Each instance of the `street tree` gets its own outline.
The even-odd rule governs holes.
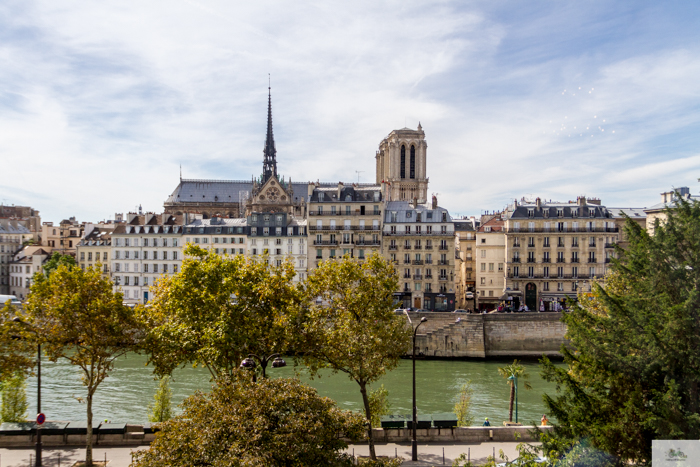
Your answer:
[[[523,386],[527,391],[532,389],[529,379],[529,374],[527,374],[524,367],[515,359],[512,364],[507,365],[504,367],[499,367],[498,371],[501,376],[505,378],[510,387],[509,419],[509,421],[513,422],[513,411],[515,396],[515,386],[514,379],[522,380]]]
[[[391,405],[389,399],[389,394],[387,389],[386,389],[383,384],[378,388],[369,392],[369,403],[372,415],[372,419],[371,424],[373,428],[381,428],[381,417],[390,414]]]
[[[26,414],[28,406],[26,391],[26,375],[21,372],[17,372],[12,377],[8,378],[0,383],[0,394],[1,398],[0,421],[5,422],[21,422],[26,421]]]
[[[148,308],[142,309],[142,318],[149,331],[143,345],[156,374],[162,376],[171,374],[174,369],[188,364],[206,367],[214,379],[232,374],[250,353],[263,358],[288,350],[291,337],[294,333],[296,311],[299,301],[298,289],[293,282],[295,271],[292,263],[288,261],[273,267],[266,256],[256,259],[241,256],[225,257],[194,245],[187,245],[180,273],[160,279],[153,289],[153,298]]]
[[[604,283],[595,284],[591,296],[579,295],[579,304],[562,318],[567,326],[567,337],[574,349],[562,348],[566,368],[558,368],[545,359],[543,377],[557,384],[558,392],[544,399],[556,420],[555,426],[558,437],[572,443],[586,437],[594,447],[612,455],[625,465],[650,465],[652,439],[700,439],[700,295],[700,204],[677,197],[675,209],[667,211],[667,222],[663,225],[657,225],[653,236],[628,218],[624,227],[630,244],[612,264]]]
[[[474,390],[470,379],[461,386],[457,401],[455,404],[453,411],[457,417],[458,426],[463,427],[467,427],[473,425],[474,421],[474,418],[471,411],[472,405],[472,399]]]
[[[217,378],[210,394],[199,392],[183,401],[182,414],[162,424],[162,430],[148,450],[134,452],[131,467],[157,467],[226,466],[238,467],[249,466],[292,467],[319,466],[352,466],[352,457],[340,452],[348,446],[341,438],[361,439],[363,434],[363,418],[356,413],[340,410],[331,399],[318,396],[316,390],[291,378],[261,379],[255,384],[243,370]]]
[[[172,397],[172,391],[170,387],[170,376],[162,376],[160,379],[158,388],[154,396],[154,403],[148,407],[151,411],[149,417],[149,421],[158,423],[166,421],[172,418],[172,405],[171,401]]]
[[[398,281],[393,265],[375,254],[362,261],[347,258],[324,261],[308,277],[305,287],[305,301],[308,305],[304,311],[302,331],[299,335],[298,348],[303,351],[303,360],[313,376],[321,369],[328,368],[335,372],[342,372],[359,385],[365,411],[367,426],[371,426],[372,412],[368,395],[368,385],[378,380],[388,371],[396,367],[400,358],[410,346],[411,330],[404,317],[393,314],[393,293],[397,290]],[[376,460],[371,428],[368,432],[370,456]]]
[[[7,379],[12,378],[17,372],[29,373],[36,363],[36,343],[33,338],[20,323],[13,321],[20,309],[8,303],[6,304],[0,304],[0,350],[0,384]]]
[[[122,293],[114,292],[112,282],[102,277],[101,271],[96,268],[83,269],[61,264],[47,277],[37,274],[24,307],[23,319],[40,343],[49,360],[54,362],[63,357],[79,368],[82,382],[87,391],[87,436],[86,465],[92,466],[92,411],[93,399],[97,389],[113,369],[115,360],[135,348],[140,335],[140,329],[134,311],[123,304]]]

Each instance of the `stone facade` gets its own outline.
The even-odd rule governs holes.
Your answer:
[[[456,251],[455,258],[456,262],[455,267],[455,279],[456,307],[463,309],[476,309],[476,231],[478,224],[474,218],[454,221],[455,235],[455,245]]]
[[[476,259],[476,272],[477,276],[476,288],[477,292],[476,307],[480,310],[488,310],[495,309],[500,302],[504,300],[503,296],[505,287],[504,277],[505,253],[505,245],[504,222],[500,213],[484,219],[476,232],[476,243],[475,247]]]
[[[5,295],[9,294],[11,281],[10,277],[11,265],[14,255],[22,249],[23,243],[33,237],[32,232],[18,220],[0,219],[0,295]]]
[[[387,201],[411,201],[415,200],[419,203],[424,203],[428,201],[427,195],[428,181],[426,166],[427,143],[425,139],[425,135],[419,122],[417,130],[406,128],[392,131],[380,144],[375,157],[376,161],[376,183],[382,185],[384,190],[384,196]]]

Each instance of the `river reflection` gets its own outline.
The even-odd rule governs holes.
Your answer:
[[[424,413],[452,412],[461,384],[470,379],[474,389],[472,412],[479,426],[487,416],[497,426],[508,417],[509,387],[496,369],[513,361],[444,361],[420,360],[416,362],[418,411]],[[151,403],[158,384],[153,378],[152,367],[145,366],[146,356],[131,354],[119,359],[115,369],[97,390],[93,405],[94,420],[108,420],[135,423],[147,421]],[[79,371],[65,360],[54,363],[42,360],[42,410],[50,420],[85,420],[85,403],[86,389],[81,385]],[[323,376],[311,380],[302,367],[293,368],[293,358],[287,358],[289,367],[277,369],[268,368],[269,377],[288,377],[298,374],[301,380],[315,387],[321,395],[333,398],[343,409],[362,410],[362,403],[358,385],[342,373],[323,372]],[[530,376],[532,390],[526,391],[521,384],[519,392],[519,418],[521,422],[539,421],[544,410],[542,393],[554,394],[554,385],[543,381],[539,376],[539,365],[535,362],[522,362]],[[387,374],[375,387],[382,383],[388,389],[392,413],[409,414],[411,410],[411,360],[402,360],[398,368]],[[210,375],[205,368],[187,368],[175,370],[172,382],[173,404],[177,405],[186,397],[198,390],[208,391],[211,385]],[[28,380],[29,417],[36,412],[36,378]]]

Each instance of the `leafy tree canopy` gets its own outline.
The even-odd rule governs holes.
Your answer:
[[[200,465],[219,466],[268,466],[272,467],[339,466],[352,466],[352,457],[340,453],[347,445],[339,436],[344,435],[356,440],[362,436],[363,419],[356,414],[338,409],[332,400],[317,395],[315,389],[302,384],[296,379],[263,379],[253,384],[247,372],[241,371],[219,378],[209,395],[199,392],[182,402],[183,414],[162,424],[162,430],[148,450],[134,452],[132,467],[149,467],[153,466],[188,467]]]
[[[122,294],[113,292],[112,282],[102,277],[101,271],[94,267],[84,270],[61,263],[48,277],[37,275],[24,307],[24,319],[27,324],[25,336],[32,336],[42,344],[42,350],[53,363],[63,357],[80,369],[81,379],[87,390],[88,447],[85,461],[91,466],[92,403],[93,397],[99,385],[107,377],[114,366],[115,359],[134,349],[142,334],[134,311],[123,304]]]
[[[0,307],[0,350],[0,384],[7,379],[11,378],[16,372],[28,372],[32,369],[36,362],[36,343],[31,334],[27,333],[26,328],[19,323],[13,321],[20,309],[12,305],[0,304],[5,306]]]
[[[299,293],[293,282],[295,271],[290,261],[278,266],[271,266],[266,256],[259,260],[246,258],[242,256],[224,257],[194,245],[187,245],[181,273],[161,279],[155,286],[153,299],[143,311],[143,318],[150,330],[144,344],[155,372],[160,376],[171,374],[174,369],[185,364],[201,365],[207,367],[214,378],[232,374],[248,354],[269,355],[286,351],[294,331],[296,311],[299,301]]]
[[[543,377],[557,384],[558,395],[545,397],[546,404],[557,419],[556,430],[558,437],[572,443],[579,438],[588,438],[592,446],[611,454],[625,464],[649,465],[651,461],[651,444],[653,439],[699,439],[700,433],[700,204],[678,198],[676,208],[667,212],[667,223],[657,228],[653,237],[629,219],[625,226],[630,245],[613,264],[604,284],[595,285],[592,297],[580,296],[580,304],[563,318],[568,327],[567,336],[575,351],[563,348],[567,368],[556,368],[545,359]]]
[[[45,275],[49,275],[56,270],[59,266],[63,265],[71,268],[77,264],[74,257],[70,255],[64,255],[58,252],[54,252],[51,256],[46,262],[43,267]]]
[[[304,351],[303,359],[313,375],[323,368],[329,368],[336,372],[344,372],[360,386],[368,425],[372,419],[367,386],[398,365],[399,359],[410,346],[411,330],[404,317],[393,314],[393,292],[397,289],[398,280],[392,264],[374,254],[362,262],[348,258],[336,261],[324,261],[309,276],[306,282],[305,295],[308,304],[303,321],[303,331],[300,335],[299,348]],[[370,431],[370,455],[375,458],[374,447]]]

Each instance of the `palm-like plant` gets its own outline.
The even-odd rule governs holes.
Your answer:
[[[532,386],[528,380],[529,376],[526,372],[524,367],[518,363],[516,358],[513,363],[503,367],[499,367],[498,370],[499,374],[505,378],[510,387],[509,421],[513,421],[513,410],[515,394],[515,389],[514,378],[521,379],[526,390],[531,390]],[[511,377],[514,379],[507,379]]]

